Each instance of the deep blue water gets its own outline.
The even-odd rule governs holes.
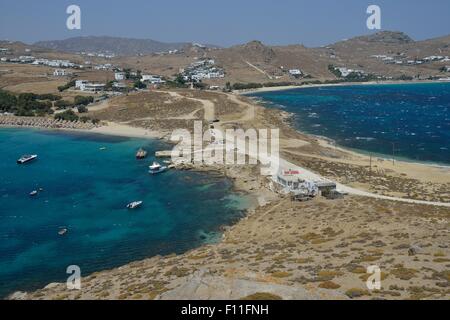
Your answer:
[[[230,224],[240,217],[248,204],[248,199],[232,191],[232,183],[228,180],[203,173],[172,171],[153,177],[147,173],[152,157],[142,161],[135,160],[134,156],[137,149],[142,146],[149,150],[149,155],[168,146],[157,140],[144,140],[81,134],[67,134],[34,130],[0,129],[0,298],[16,290],[28,290],[40,287],[55,281],[65,281],[67,265],[80,265],[82,275],[122,265],[132,261],[160,254],[180,253],[209,241],[213,241],[220,236],[220,226]],[[15,162],[23,154],[39,154],[39,159],[35,162],[20,166]],[[126,204],[136,200],[144,200],[143,208],[133,211],[125,209]],[[28,193],[39,188],[45,189],[36,198],[30,197]],[[64,236],[58,236],[59,227],[67,227],[70,231]],[[104,151],[98,149],[106,147]]]
[[[261,99],[270,107],[277,107],[296,114],[292,120],[297,129],[309,133],[326,137],[332,139],[339,145],[350,148],[392,157],[394,147],[394,156],[416,161],[450,164],[450,83],[423,84],[372,85],[338,86],[295,89],[291,90],[259,93],[249,95]]]

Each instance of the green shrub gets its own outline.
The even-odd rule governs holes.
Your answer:
[[[73,121],[78,121],[79,119],[79,118],[72,110],[68,110],[61,113],[55,115],[54,118],[58,120]]]
[[[87,113],[88,111],[87,107],[83,105],[79,106],[78,105],[77,109],[79,113]]]
[[[76,96],[74,99],[74,104],[77,105],[81,105],[85,106],[89,104],[94,102],[94,98],[91,96]]]
[[[75,80],[72,80],[66,84],[62,86],[59,86],[58,89],[61,93],[62,92],[74,86],[75,86]]]

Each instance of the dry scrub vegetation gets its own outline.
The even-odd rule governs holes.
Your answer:
[[[319,199],[306,203],[294,203],[287,199],[281,199],[261,207],[225,232],[224,240],[220,243],[199,248],[178,256],[158,257],[130,264],[121,268],[97,273],[83,279],[83,290],[78,293],[67,293],[62,284],[32,293],[33,298],[60,298],[64,292],[67,299],[104,298],[135,299],[152,299],[177,287],[181,280],[198,270],[205,270],[209,273],[226,278],[258,279],[263,282],[305,288],[312,292],[320,289],[331,293],[339,292],[353,299],[431,299],[448,299],[450,295],[449,237],[448,233],[450,214],[449,208],[414,205],[357,197],[349,197],[340,200],[330,201]],[[382,270],[382,289],[369,291],[364,283],[367,279],[366,267],[377,264]],[[264,293],[256,293],[246,299],[266,297]]]

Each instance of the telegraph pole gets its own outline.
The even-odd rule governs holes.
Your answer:
[[[392,162],[394,166],[395,164],[395,142],[392,142]]]

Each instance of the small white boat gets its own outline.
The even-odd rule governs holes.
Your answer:
[[[102,147],[98,149],[101,151],[107,150],[107,148],[106,147]]]
[[[136,159],[141,160],[141,159],[145,159],[146,158],[148,153],[147,152],[147,151],[141,148],[137,151],[136,155]]]
[[[154,163],[150,166],[149,167],[150,170],[149,171],[150,174],[156,174],[161,173],[167,170],[168,169],[167,166],[162,166],[157,162],[152,162]]]
[[[59,235],[61,236],[65,235],[68,231],[68,229],[66,228],[61,228],[58,232]]]
[[[24,164],[26,163],[34,160],[37,159],[38,156],[36,155],[24,155],[16,161],[18,162],[16,163],[20,164]]]
[[[31,194],[28,195],[32,196],[36,196],[38,193],[38,191],[36,190],[33,191],[29,193]]]
[[[136,202],[132,202],[127,205],[127,208],[130,209],[135,209],[139,207],[143,204],[143,201],[134,201]]]

